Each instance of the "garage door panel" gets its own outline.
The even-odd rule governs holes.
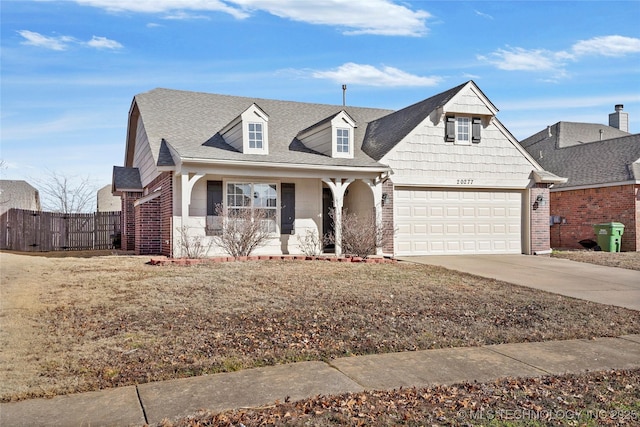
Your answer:
[[[521,253],[521,208],[522,192],[514,191],[490,191],[411,189],[397,189],[396,205],[398,234],[396,240],[396,251],[398,255],[485,253]]]

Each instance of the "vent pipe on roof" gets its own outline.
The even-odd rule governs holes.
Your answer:
[[[613,127],[625,132],[629,132],[629,124],[628,113],[623,112],[624,104],[616,104],[615,107],[615,112],[610,114],[609,115],[609,126]]]
[[[343,96],[343,100],[342,105],[345,106],[346,106],[346,95],[347,85],[345,84],[342,85]]]

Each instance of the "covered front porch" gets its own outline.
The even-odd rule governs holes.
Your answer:
[[[263,245],[255,249],[253,255],[306,254],[309,238],[321,244],[317,253],[332,253],[337,256],[343,255],[342,234],[342,214],[347,212],[371,218],[377,228],[382,229],[385,201],[383,186],[389,172],[379,171],[364,173],[345,172],[339,176],[298,171],[290,176],[275,177],[264,173],[201,173],[184,171],[174,175],[173,195],[174,205],[172,235],[172,255],[177,258],[186,256],[185,241],[197,242],[204,250],[203,256],[213,256],[226,255],[224,249],[217,244],[216,235],[222,232],[226,215],[232,210],[261,210],[267,214],[261,220],[269,232],[269,236]],[[334,235],[334,245],[326,245],[323,237],[330,233]],[[375,253],[382,254],[384,250],[380,246]]]

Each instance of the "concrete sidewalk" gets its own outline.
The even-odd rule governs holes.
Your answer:
[[[216,411],[273,404],[277,400],[284,401],[288,398],[293,401],[315,396],[367,390],[455,383],[467,381],[489,381],[507,376],[520,377],[582,372],[596,370],[640,368],[640,335],[629,335],[616,338],[494,345],[481,347],[442,349],[342,358],[328,364],[323,362],[306,362],[191,378],[144,384],[102,391],[0,404],[0,426],[116,426],[156,424],[165,419],[174,419],[192,414],[201,409]]]
[[[544,256],[516,255],[457,255],[455,256],[422,256],[402,257],[398,260],[417,263],[436,265],[451,269],[546,291],[599,303],[623,307],[640,311],[640,271],[597,265]]]

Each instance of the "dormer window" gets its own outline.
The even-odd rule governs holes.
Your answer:
[[[242,153],[249,154],[268,154],[268,122],[269,118],[267,114],[254,103],[249,108],[227,125],[220,132],[226,143]]]
[[[355,121],[343,110],[336,114],[326,118],[303,130],[298,133],[297,138],[308,148],[328,156],[335,158],[353,158],[354,142],[353,143],[355,125]]]
[[[263,127],[262,123],[248,123],[248,136],[249,148],[254,149],[263,149]]]
[[[350,153],[350,129],[346,128],[337,128],[336,143],[336,151],[339,153]]]

